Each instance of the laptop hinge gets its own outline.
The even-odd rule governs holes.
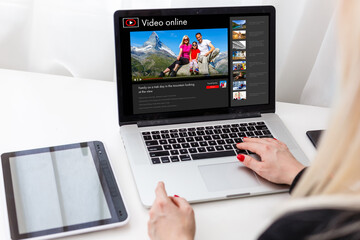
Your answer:
[[[239,119],[248,118],[261,117],[261,113],[259,112],[250,112],[248,113],[233,113],[218,115],[195,116],[193,117],[176,118],[166,119],[152,120],[138,121],[137,124],[139,127],[154,126],[161,125],[178,124],[185,123],[198,122],[211,121],[224,120]]]

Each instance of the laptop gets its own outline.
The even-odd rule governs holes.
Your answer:
[[[154,190],[159,181],[164,181],[169,195],[178,195],[184,197],[191,203],[260,195],[288,191],[286,186],[269,183],[245,167],[237,160],[236,155],[240,153],[259,158],[255,153],[236,149],[236,143],[241,142],[243,137],[276,138],[286,143],[294,156],[304,165],[308,165],[309,161],[280,119],[275,113],[275,9],[271,5],[257,7],[236,7],[138,10],[121,10],[114,13],[118,107],[120,131],[141,201],[147,207],[151,206],[155,198]]]

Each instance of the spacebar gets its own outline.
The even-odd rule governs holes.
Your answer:
[[[197,160],[201,159],[212,158],[221,157],[234,156],[236,155],[234,151],[232,150],[228,151],[212,152],[211,152],[196,154],[191,154],[193,160]]]

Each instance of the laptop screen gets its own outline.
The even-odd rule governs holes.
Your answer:
[[[120,122],[122,117],[131,117],[141,119],[146,119],[174,116],[194,115],[211,112],[218,113],[227,112],[231,109],[251,109],[251,106],[271,106],[271,79],[275,73],[271,67],[274,56],[270,56],[274,47],[271,41],[273,37],[273,7],[236,8],[178,9],[118,11],[115,15],[115,24],[117,55],[117,71],[119,102]]]

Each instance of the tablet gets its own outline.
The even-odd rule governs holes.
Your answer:
[[[128,214],[109,161],[103,144],[99,141],[87,142],[7,153],[1,155],[4,186],[11,239],[46,239],[65,236],[114,227],[121,226],[128,222]]]

